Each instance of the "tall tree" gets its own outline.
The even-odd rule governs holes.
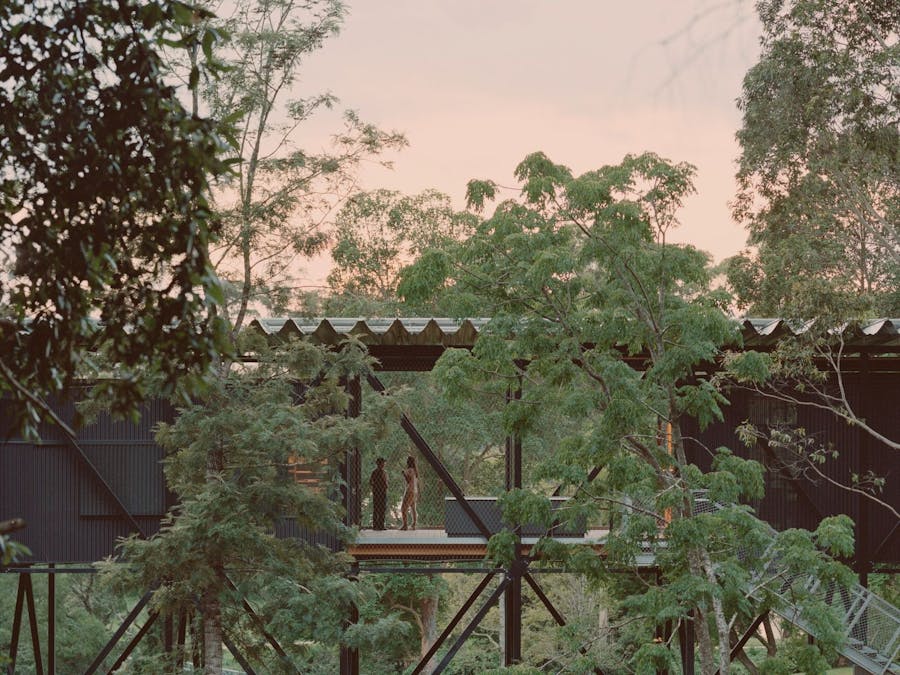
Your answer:
[[[367,362],[350,346],[337,355],[301,350],[248,373],[228,357],[219,362],[218,377],[207,397],[182,411],[175,425],[159,434],[168,452],[167,479],[180,501],[160,534],[149,542],[130,541],[122,553],[133,562],[138,585],[160,584],[153,604],[169,615],[193,605],[201,615],[205,672],[221,673],[223,639],[240,624],[241,596],[253,595],[267,621],[296,631],[285,644],[295,641],[297,631],[333,645],[352,639],[339,626],[355,589],[329,574],[344,568],[346,559],[274,536],[273,525],[282,514],[337,538],[346,537],[338,507],[327,499],[328,475],[317,486],[289,481],[293,465],[322,463],[333,468],[339,451],[355,446],[360,422],[344,420],[347,399],[338,392],[339,379],[364,373]],[[321,249],[327,238],[324,222],[354,184],[358,164],[406,143],[400,134],[383,132],[348,111],[330,152],[307,152],[297,144],[302,125],[317,111],[335,104],[332,94],[297,97],[295,89],[305,58],[339,30],[345,7],[335,0],[243,0],[230,7],[230,17],[206,19],[208,27],[230,37],[214,56],[226,66],[219,78],[207,80],[192,102],[196,111],[208,111],[225,128],[237,150],[232,174],[217,183],[212,206],[223,221],[220,236],[211,249],[212,262],[225,284],[226,298],[218,312],[234,345],[250,349],[240,336],[250,313],[262,307],[283,311],[292,294],[291,277],[300,259]],[[196,49],[187,51],[185,66],[189,74],[208,55]],[[300,399],[291,395],[291,379],[312,383]],[[324,615],[336,620],[326,628],[313,624]],[[263,657],[257,643],[250,639],[247,650]],[[240,594],[230,591],[229,577],[239,586]],[[181,72],[175,58],[173,72]]]
[[[470,213],[454,211],[447,195],[431,190],[409,197],[395,191],[377,190],[355,195],[344,204],[337,217],[331,256],[334,264],[328,278],[329,286],[347,302],[355,299],[396,306],[399,300],[397,293],[401,269],[424,252],[464,238],[470,234],[474,223]],[[403,307],[406,313],[418,308]]]
[[[229,291],[227,317],[234,333],[242,328],[248,311],[260,306],[282,313],[296,295],[295,273],[301,260],[323,250],[328,240],[327,222],[332,213],[356,187],[356,171],[362,161],[376,161],[385,152],[407,144],[401,133],[383,131],[361,120],[356,111],[345,112],[343,128],[334,135],[330,150],[316,152],[300,147],[298,140],[304,123],[317,113],[333,107],[338,100],[329,92],[298,97],[295,86],[306,58],[339,32],[346,8],[337,0],[246,0],[236,4],[232,14],[218,23],[232,38],[220,56],[231,67],[201,92],[200,103],[219,119],[237,119],[234,135],[239,149],[236,178],[216,193],[216,207],[223,219],[223,229],[219,244],[213,250],[213,260]]]
[[[744,119],[737,136],[741,147],[735,215],[746,224],[753,249],[727,261],[728,278],[740,307],[757,316],[778,316],[810,323],[797,340],[784,340],[771,355],[746,355],[735,360],[738,380],[758,393],[794,405],[825,409],[867,434],[879,446],[898,450],[900,440],[872,423],[846,385],[847,335],[853,335],[858,321],[900,315],[900,13],[898,3],[857,0],[836,3],[819,0],[767,0],[757,4],[763,28],[761,59],[747,73],[739,103]],[[821,463],[833,455],[803,430],[792,430],[792,438],[774,439],[807,471],[897,511],[879,497],[885,476],[868,476],[865,467],[853,469],[857,477],[837,475]]]
[[[188,377],[203,377],[223,344],[208,311],[220,294],[207,249],[219,227],[209,205],[209,181],[226,173],[225,144],[212,120],[195,115],[181,104],[180,91],[167,82],[161,56],[162,45],[177,44],[211,51],[218,34],[194,25],[205,13],[180,2],[161,2],[45,0],[37,3],[11,0],[0,5],[0,254],[5,274],[0,290],[0,391],[21,401],[22,423],[32,424],[47,411],[40,397],[66,388],[76,377],[98,377],[100,368],[90,352],[105,349],[117,376],[102,383],[119,411],[132,411],[146,390],[148,373],[168,393]],[[193,69],[192,84],[213,66],[208,64]]]
[[[297,529],[345,543],[352,533],[343,523],[337,467],[347,449],[373,443],[385,413],[383,404],[356,418],[348,418],[345,379],[366,374],[370,365],[362,345],[352,343],[338,353],[302,343],[270,353],[259,345],[257,365],[250,372],[235,372],[214,396],[181,411],[177,421],[161,428],[157,439],[168,451],[165,467],[167,484],[180,497],[158,535],[147,541],[132,537],[121,550],[129,565],[114,568],[118,583],[135,588],[159,587],[152,600],[155,610],[174,617],[185,611],[202,616],[204,673],[222,673],[222,640],[229,639],[272,671],[290,670],[290,658],[302,663],[309,644],[320,642],[331,645],[351,639],[343,633],[342,622],[358,591],[346,575],[348,558],[296,537]],[[287,652],[287,663],[271,652],[258,626],[251,622],[241,603],[251,598],[267,629],[277,636]],[[368,624],[389,631],[397,622],[390,617],[376,617]],[[254,348],[244,343],[245,353]],[[296,382],[315,382],[306,387]]]
[[[741,147],[735,215],[747,225],[755,252],[742,254],[729,263],[729,274],[740,304],[758,316],[811,317],[828,313],[841,317],[900,314],[900,78],[900,7],[897,3],[862,0],[836,3],[825,0],[765,0],[757,4],[763,28],[761,60],[747,73],[739,103],[744,118],[738,137]]]
[[[663,582],[659,587],[634,578],[619,606],[632,627],[627,649],[631,667],[641,670],[668,668],[674,659],[670,644],[655,644],[650,636],[656,625],[694,615],[703,671],[729,673],[729,625],[735,612],[748,606],[747,587],[757,561],[740,554],[759,546],[760,525],[739,505],[701,516],[695,514],[697,490],[723,505],[736,505],[742,497],[760,496],[762,467],[721,449],[713,453],[713,471],[705,475],[687,460],[681,423],[689,415],[704,425],[719,418],[726,400],[704,369],[737,336],[737,328],[722,310],[728,296],[710,290],[708,256],[692,247],[666,243],[683,199],[693,191],[693,166],[672,163],[648,153],[577,176],[539,152],[527,157],[515,170],[522,183],[521,198],[502,201],[468,241],[437,256],[426,256],[405,273],[401,293],[448,286],[463,308],[475,299],[489,306],[493,317],[472,352],[449,349],[437,366],[438,376],[461,392],[486,379],[502,389],[523,378],[523,395],[505,412],[507,431],[527,435],[542,408],[581,420],[544,459],[543,477],[563,485],[574,497],[569,513],[592,516],[624,509],[627,515],[607,540],[605,560],[545,540],[538,546],[539,556],[556,557],[612,588],[622,585],[611,572],[633,567],[637,556],[649,547],[660,567]],[[513,491],[503,502],[508,522],[553,522],[546,496]],[[498,192],[490,180],[469,183],[469,200],[478,209]],[[511,560],[514,540],[508,532],[491,539],[490,550],[501,560]],[[804,563],[830,565],[812,552]],[[842,551],[846,551],[847,527],[840,526]]]

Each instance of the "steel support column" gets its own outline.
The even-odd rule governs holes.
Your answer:
[[[683,675],[695,675],[695,648],[694,615],[692,611],[688,617],[682,619],[679,624],[678,631]]]
[[[55,653],[56,631],[56,582],[55,565],[50,562],[48,577],[48,595],[47,606],[48,616],[47,639],[48,643],[47,650],[47,666],[49,675],[55,675]]]
[[[343,504],[345,508],[345,523],[349,525],[361,525],[361,501],[360,497],[361,469],[360,453],[358,448],[351,448],[346,451],[344,461],[341,466]],[[358,377],[353,377],[344,384],[349,398],[346,416],[353,419],[361,414],[362,399],[360,381]],[[339,675],[359,675],[359,653],[357,649],[341,645],[339,657]],[[358,622],[359,618],[359,611],[356,603],[351,603],[343,624],[345,628]],[[349,578],[353,581],[358,581],[359,567],[355,562],[351,568]]]
[[[37,675],[43,675],[44,670],[42,660],[42,655],[38,630],[37,619],[32,581],[30,575],[24,575],[26,604],[29,612],[29,624],[31,635],[35,662],[35,666]]]
[[[868,589],[868,578],[870,567],[869,519],[870,515],[869,500],[861,491],[857,498],[858,507],[857,512],[856,527],[857,531],[856,535],[857,557],[856,563],[859,584]],[[858,429],[859,449],[859,476],[867,476],[871,468],[870,456],[871,436],[862,429]],[[861,386],[858,417],[865,419],[869,418],[870,407],[869,403],[871,386]],[[863,382],[868,382],[870,377],[869,354],[864,351],[861,357],[861,378]]]
[[[359,655],[358,649],[342,645],[340,648],[340,675],[359,675],[360,670]],[[344,621],[344,629],[358,622],[359,618],[359,611],[356,603],[351,603],[347,617]],[[351,571],[349,577],[350,581],[358,581],[359,567],[355,562],[351,567]]]
[[[7,671],[8,675],[13,675],[15,669],[20,633],[25,591],[24,590],[24,575],[20,575],[18,579],[16,600],[13,618],[12,633],[10,643]]]
[[[515,559],[507,573],[508,586],[504,594],[503,611],[504,622],[503,663],[507,668],[521,662],[522,622],[522,577],[526,566],[521,557],[520,537],[521,527],[517,526],[514,531],[516,536]],[[521,439],[518,434],[507,435],[505,446],[505,488],[507,492],[522,488],[522,450]],[[522,398],[521,377],[515,391],[507,390],[506,399],[507,405]]]
[[[20,573],[18,581],[17,595],[14,613],[9,655],[9,662],[7,670],[10,675],[14,674],[21,628],[22,613],[26,607],[29,614],[29,623],[36,673],[40,675],[44,673],[35,605],[33,587],[30,575]]]
[[[347,449],[343,466],[342,477],[344,481],[343,493],[347,524],[357,526],[361,525],[361,468],[360,449],[355,447]],[[362,407],[362,399],[360,381],[358,377],[353,377],[346,381],[345,388],[349,398],[346,416],[354,419],[360,415]]]
[[[508,582],[504,596],[503,610],[504,614],[504,626],[503,663],[506,668],[521,663],[522,607],[522,561],[516,560],[507,572],[506,577]]]

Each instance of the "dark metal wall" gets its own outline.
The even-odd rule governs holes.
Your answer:
[[[153,440],[153,431],[158,423],[171,421],[175,415],[172,407],[164,400],[146,402],[140,422],[116,420],[105,414],[79,430],[74,441],[56,426],[48,423],[40,425],[40,441],[26,441],[4,429],[0,446],[0,512],[24,518],[29,526],[16,537],[31,548],[34,562],[92,562],[112,554],[116,539],[139,529],[148,536],[157,531],[160,519],[172,502],[172,495],[166,490],[161,467],[163,452]],[[79,392],[75,391],[71,400],[53,402],[54,410],[67,422],[74,418],[74,400]],[[0,420],[9,420],[9,401],[0,401]],[[131,515],[128,519],[116,497]]]
[[[51,424],[41,428],[41,442],[33,443],[11,436],[0,426],[0,517],[24,517],[29,526],[16,537],[31,548],[35,562],[93,562],[113,553],[116,539],[139,529],[150,536],[174,498],[165,489],[160,461],[164,455],[152,438],[157,423],[174,419],[174,409],[164,401],[148,401],[139,422],[116,421],[105,415],[79,431],[75,444]],[[709,468],[710,454],[705,450],[723,446],[766,463],[772,468],[767,474],[767,497],[758,507],[759,514],[777,528],[798,527],[814,528],[823,516],[844,513],[865,526],[858,527],[858,541],[865,559],[876,563],[900,563],[900,544],[894,514],[852,493],[790,471],[776,470],[778,452],[761,444],[749,449],[740,444],[733,429],[749,418],[758,423],[788,419],[840,453],[821,467],[835,481],[848,484],[854,474],[864,474],[867,467],[887,482],[879,497],[900,509],[900,455],[830,413],[798,405],[792,412],[779,409],[741,389],[730,392],[731,405],[725,409],[726,420],[703,431],[687,427],[688,451],[699,467]],[[900,438],[900,374],[875,372],[865,378],[855,374],[844,380],[857,404],[866,406],[866,420],[888,438]],[[339,542],[308,532],[289,519],[277,526],[279,536],[292,536],[336,548]],[[54,404],[63,419],[71,419],[75,410],[71,401]],[[0,400],[0,424],[8,418],[6,403]],[[129,519],[103,482],[131,514]],[[80,456],[79,448],[98,473]]]
[[[171,422],[175,416],[174,408],[163,399],[145,402],[138,422],[117,420],[102,412],[94,422],[79,429],[74,443],[57,425],[41,424],[39,441],[31,442],[9,433],[10,402],[0,400],[0,518],[22,517],[28,526],[15,536],[33,552],[28,562],[45,563],[89,563],[113,555],[117,539],[135,532],[150,536],[158,531],[161,519],[174,502],[174,495],[166,489],[161,462],[165,454],[154,440],[154,432],[159,422]],[[341,544],[334,536],[311,531],[288,518],[276,525],[278,536],[299,538],[310,543],[338,550]],[[75,414],[74,401],[80,393],[74,390],[71,400],[53,401],[53,408],[64,421],[71,422]]]
[[[857,531],[857,543],[866,559],[874,563],[900,563],[900,540],[895,529],[898,520],[890,511],[848,490],[840,488],[810,470],[802,471],[799,465],[792,469],[787,466],[788,457],[778,449],[760,442],[749,448],[741,443],[735,432],[737,426],[748,420],[765,429],[768,425],[786,421],[805,430],[815,441],[836,451],[837,457],[829,457],[819,468],[823,474],[837,483],[852,487],[854,475],[864,475],[868,470],[885,480],[885,486],[874,495],[900,510],[900,454],[849,423],[824,410],[800,405],[789,407],[774,404],[760,395],[737,389],[728,394],[731,404],[725,410],[725,421],[701,431],[692,423],[686,425],[688,457],[706,471],[710,466],[710,451],[723,446],[742,456],[759,460],[767,465],[765,498],[757,507],[760,516],[778,529],[797,527],[814,529],[823,517],[845,513],[858,523],[865,523],[865,531]],[[848,375],[844,381],[855,409],[880,433],[891,439],[900,439],[900,373],[873,373],[864,378],[860,375]]]

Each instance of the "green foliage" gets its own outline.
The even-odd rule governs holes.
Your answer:
[[[538,152],[527,157],[516,170],[522,185],[521,198],[499,203],[466,241],[444,248],[437,259],[424,255],[403,273],[411,301],[439,292],[458,310],[475,305],[492,317],[472,352],[447,350],[434,373],[453,400],[464,400],[522,384],[522,397],[505,406],[504,428],[527,439],[555,423],[561,435],[532,470],[540,488],[509,493],[501,500],[506,521],[550,524],[553,518],[542,488],[555,484],[572,497],[572,512],[596,520],[600,514],[615,521],[604,547],[604,557],[545,539],[533,548],[542,562],[581,572],[618,598],[611,617],[622,626],[615,631],[617,658],[639,672],[668,667],[675,658],[671,644],[652,642],[655,626],[694,614],[706,617],[700,636],[704,668],[715,670],[715,646],[729,644],[728,617],[750,615],[762,603],[779,601],[774,592],[747,590],[755,584],[769,583],[761,556],[772,535],[740,501],[762,497],[764,467],[720,447],[707,474],[688,462],[680,421],[691,416],[702,426],[723,419],[726,379],[709,376],[709,365],[722,357],[741,382],[761,382],[778,364],[764,355],[737,356],[726,352],[740,341],[736,325],[725,316],[728,297],[711,289],[707,255],[691,247],[667,244],[667,234],[677,223],[677,209],[692,190],[693,168],[648,153],[577,176]],[[846,521],[825,522],[820,533],[790,532],[779,538],[776,549],[789,568],[845,581],[846,570],[823,553],[848,551]],[[797,590],[797,602],[808,603],[818,615],[826,654],[842,639],[833,616]],[[652,554],[661,572],[659,586],[616,574]],[[517,540],[508,530],[491,538],[488,556],[502,564],[511,564]],[[497,194],[492,183],[472,182],[469,197],[479,210]],[[818,656],[802,654],[793,663],[811,664]],[[603,468],[591,482],[586,477],[595,467]]]
[[[757,462],[739,457],[726,448],[719,448],[712,464],[713,472],[704,476],[709,493],[707,498],[722,504],[734,504],[748,500],[757,500],[762,498],[764,493],[763,467]],[[720,476],[730,485],[728,491],[715,487]]]
[[[397,292],[401,268],[427,250],[438,251],[448,244],[467,236],[471,230],[473,217],[469,214],[454,211],[447,196],[435,191],[427,191],[415,196],[405,196],[387,189],[354,195],[345,203],[337,217],[331,254],[334,264],[328,280],[333,292],[342,295],[337,301],[343,303],[352,298],[364,298],[375,303],[368,315],[388,315],[396,311]]]
[[[338,100],[330,93],[298,96],[297,87],[305,60],[339,32],[347,8],[337,0],[279,0],[271,1],[241,0],[229,16],[212,22],[231,37],[218,54],[222,61],[232,67],[202,89],[198,104],[208,107],[215,117],[233,120],[233,135],[237,143],[236,179],[223,185],[216,193],[215,207],[224,222],[220,240],[213,253],[227,292],[227,316],[234,332],[241,330],[248,312],[259,306],[281,315],[294,305],[298,296],[295,277],[298,260],[323,251],[329,240],[327,224],[331,213],[356,189],[356,172],[362,161],[378,161],[385,152],[403,147],[407,143],[400,133],[383,131],[363,121],[355,111],[347,111],[330,147],[316,153],[300,146],[301,130],[305,122],[335,106]]]
[[[132,412],[148,388],[147,374],[156,376],[153,385],[167,394],[208,374],[211,363],[224,348],[221,328],[208,312],[220,294],[207,249],[220,230],[208,201],[210,181],[227,175],[226,148],[213,120],[193,114],[182,106],[179,91],[169,85],[160,53],[164,45],[211,50],[221,35],[194,26],[208,14],[178,2],[133,2],[48,0],[36,3],[11,0],[0,7],[0,133],[0,200],[0,233],[5,271],[1,336],[5,356],[0,371],[3,392],[22,402],[19,422],[27,427],[39,417],[37,396],[60,391],[80,377],[98,377],[101,368],[90,352],[103,347],[117,377],[105,380],[102,389],[113,394],[115,412]],[[215,72],[215,64],[206,64],[204,73]]]
[[[900,182],[898,111],[900,107],[900,74],[897,67],[900,12],[896,4],[864,0],[836,3],[825,0],[767,0],[757,4],[763,28],[761,59],[746,75],[739,105],[743,113],[743,125],[737,136],[742,148],[738,177],[740,186],[734,214],[747,224],[756,253],[745,252],[728,263],[728,275],[740,305],[761,316],[826,317],[848,318],[869,315],[894,316],[900,306],[900,239],[898,233]]]
[[[645,643],[636,652],[631,662],[634,668],[634,672],[643,675],[652,675],[661,671],[665,671],[675,668],[676,664],[676,660],[674,655],[668,647],[661,643]]]
[[[63,574],[56,575],[56,623],[55,650],[57,673],[84,673],[87,667],[100,652],[131,606],[137,601],[137,597],[118,597],[102,585],[95,574]],[[17,590],[18,574],[2,574],[0,578],[0,601],[6,609],[0,619],[0,654],[7,655],[11,638],[13,614]],[[34,574],[32,578],[36,612],[42,649],[46,650],[47,644],[44,629],[48,620],[48,607],[47,574]],[[29,616],[24,613],[16,662],[16,672],[36,672],[28,626]],[[114,657],[105,660],[105,668],[110,668]],[[47,663],[45,650],[43,664]]]
[[[504,530],[492,536],[488,543],[487,550],[487,555],[488,559],[505,566],[511,565],[516,557],[516,549],[518,545],[518,541],[516,536],[511,530]]]
[[[467,184],[466,197],[466,201],[468,206],[478,212],[483,210],[486,201],[495,199],[496,195],[497,185],[493,181],[473,180]]]
[[[202,600],[214,596],[234,623],[224,622],[226,632],[236,630],[242,620],[241,597],[253,598],[260,613],[288,646],[299,638],[329,644],[361,638],[358,632],[346,636],[341,622],[347,608],[357,599],[358,586],[345,579],[348,558],[297,539],[276,537],[276,527],[284,527],[285,519],[308,531],[345,541],[353,534],[343,524],[340,503],[330,497],[338,490],[337,465],[347,448],[366,446],[380,435],[384,411],[375,404],[362,417],[346,417],[348,398],[342,384],[345,378],[364,374],[371,365],[361,345],[349,342],[340,352],[326,351],[299,342],[273,354],[261,354],[259,364],[245,372],[235,370],[213,397],[181,410],[175,423],[160,426],[156,439],[168,451],[164,467],[168,484],[180,500],[164,520],[160,533],[148,540],[128,539],[121,546],[121,557],[129,564],[112,566],[107,570],[118,586],[138,589],[157,586],[152,605],[166,616],[193,610]],[[290,473],[299,464],[321,467],[315,484],[297,484]],[[237,636],[246,635],[248,652],[259,651],[260,635],[248,629]],[[314,384],[298,384],[297,374],[310,374],[312,364],[319,372]],[[235,584],[237,592],[230,590],[226,577]],[[293,653],[301,658],[303,650],[295,646]]]
[[[761,383],[768,379],[772,368],[772,360],[770,355],[753,350],[734,352],[726,354],[723,364],[729,375],[739,383]]]
[[[854,525],[851,519],[845,515],[838,515],[824,518],[816,529],[815,534],[816,543],[823,550],[835,557],[849,558],[853,555],[854,547]]]
[[[26,546],[12,539],[6,535],[0,535],[0,566],[8,565],[9,563],[13,562],[22,557],[28,556],[32,553]]]
[[[688,491],[711,485],[719,494],[733,496],[759,492],[759,469],[723,458],[720,469],[704,483],[685,462],[678,420],[688,414],[706,423],[720,418],[725,399],[712,380],[693,376],[699,365],[714,361],[724,344],[736,343],[736,327],[721,313],[721,296],[710,294],[706,255],[690,247],[667,245],[666,234],[677,224],[676,209],[692,190],[692,166],[671,163],[649,153],[576,177],[538,152],[521,162],[516,175],[523,183],[521,200],[502,201],[467,240],[448,252],[453,261],[439,270],[432,260],[421,258],[410,270],[408,278],[431,279],[446,291],[448,302],[470,303],[474,297],[492,318],[471,354],[448,352],[435,372],[450,392],[510,386],[520,376],[524,382],[522,399],[511,402],[505,415],[505,429],[527,436],[543,428],[536,411],[554,410],[563,435],[554,452],[546,453],[535,475],[574,494],[574,511],[595,515],[604,508],[623,512],[618,528],[607,538],[605,561],[542,542],[537,549],[546,560],[559,560],[600,580],[607,565],[631,565],[649,545],[676,587],[683,583],[681,600],[661,602],[644,587],[628,596],[620,609],[631,617],[654,616],[665,606],[679,615],[724,594],[696,576],[686,560],[702,541],[717,562],[735,554],[728,537],[749,528],[735,515],[679,518],[689,507]],[[547,498],[515,491],[503,499],[504,514],[511,523],[533,521],[549,525],[552,519]],[[668,646],[646,647],[646,636],[639,631],[625,638],[629,655],[647,666],[667,657]],[[489,554],[496,560],[509,562],[515,545],[510,532],[492,537]],[[671,514],[666,547],[658,547],[667,513]],[[591,485],[585,478],[595,465],[606,469]],[[483,197],[494,193],[470,185],[470,194]]]

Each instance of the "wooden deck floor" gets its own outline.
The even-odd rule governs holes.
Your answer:
[[[444,529],[421,529],[405,531],[394,529],[376,531],[369,529],[361,529],[355,543],[348,546],[348,552],[358,560],[476,560],[484,558],[486,554],[486,539],[482,537],[458,536],[449,537]],[[591,545],[598,550],[602,548],[608,530],[590,530],[582,537],[568,537],[558,538],[560,542]],[[522,547],[525,554],[536,541],[537,537],[522,537]]]

